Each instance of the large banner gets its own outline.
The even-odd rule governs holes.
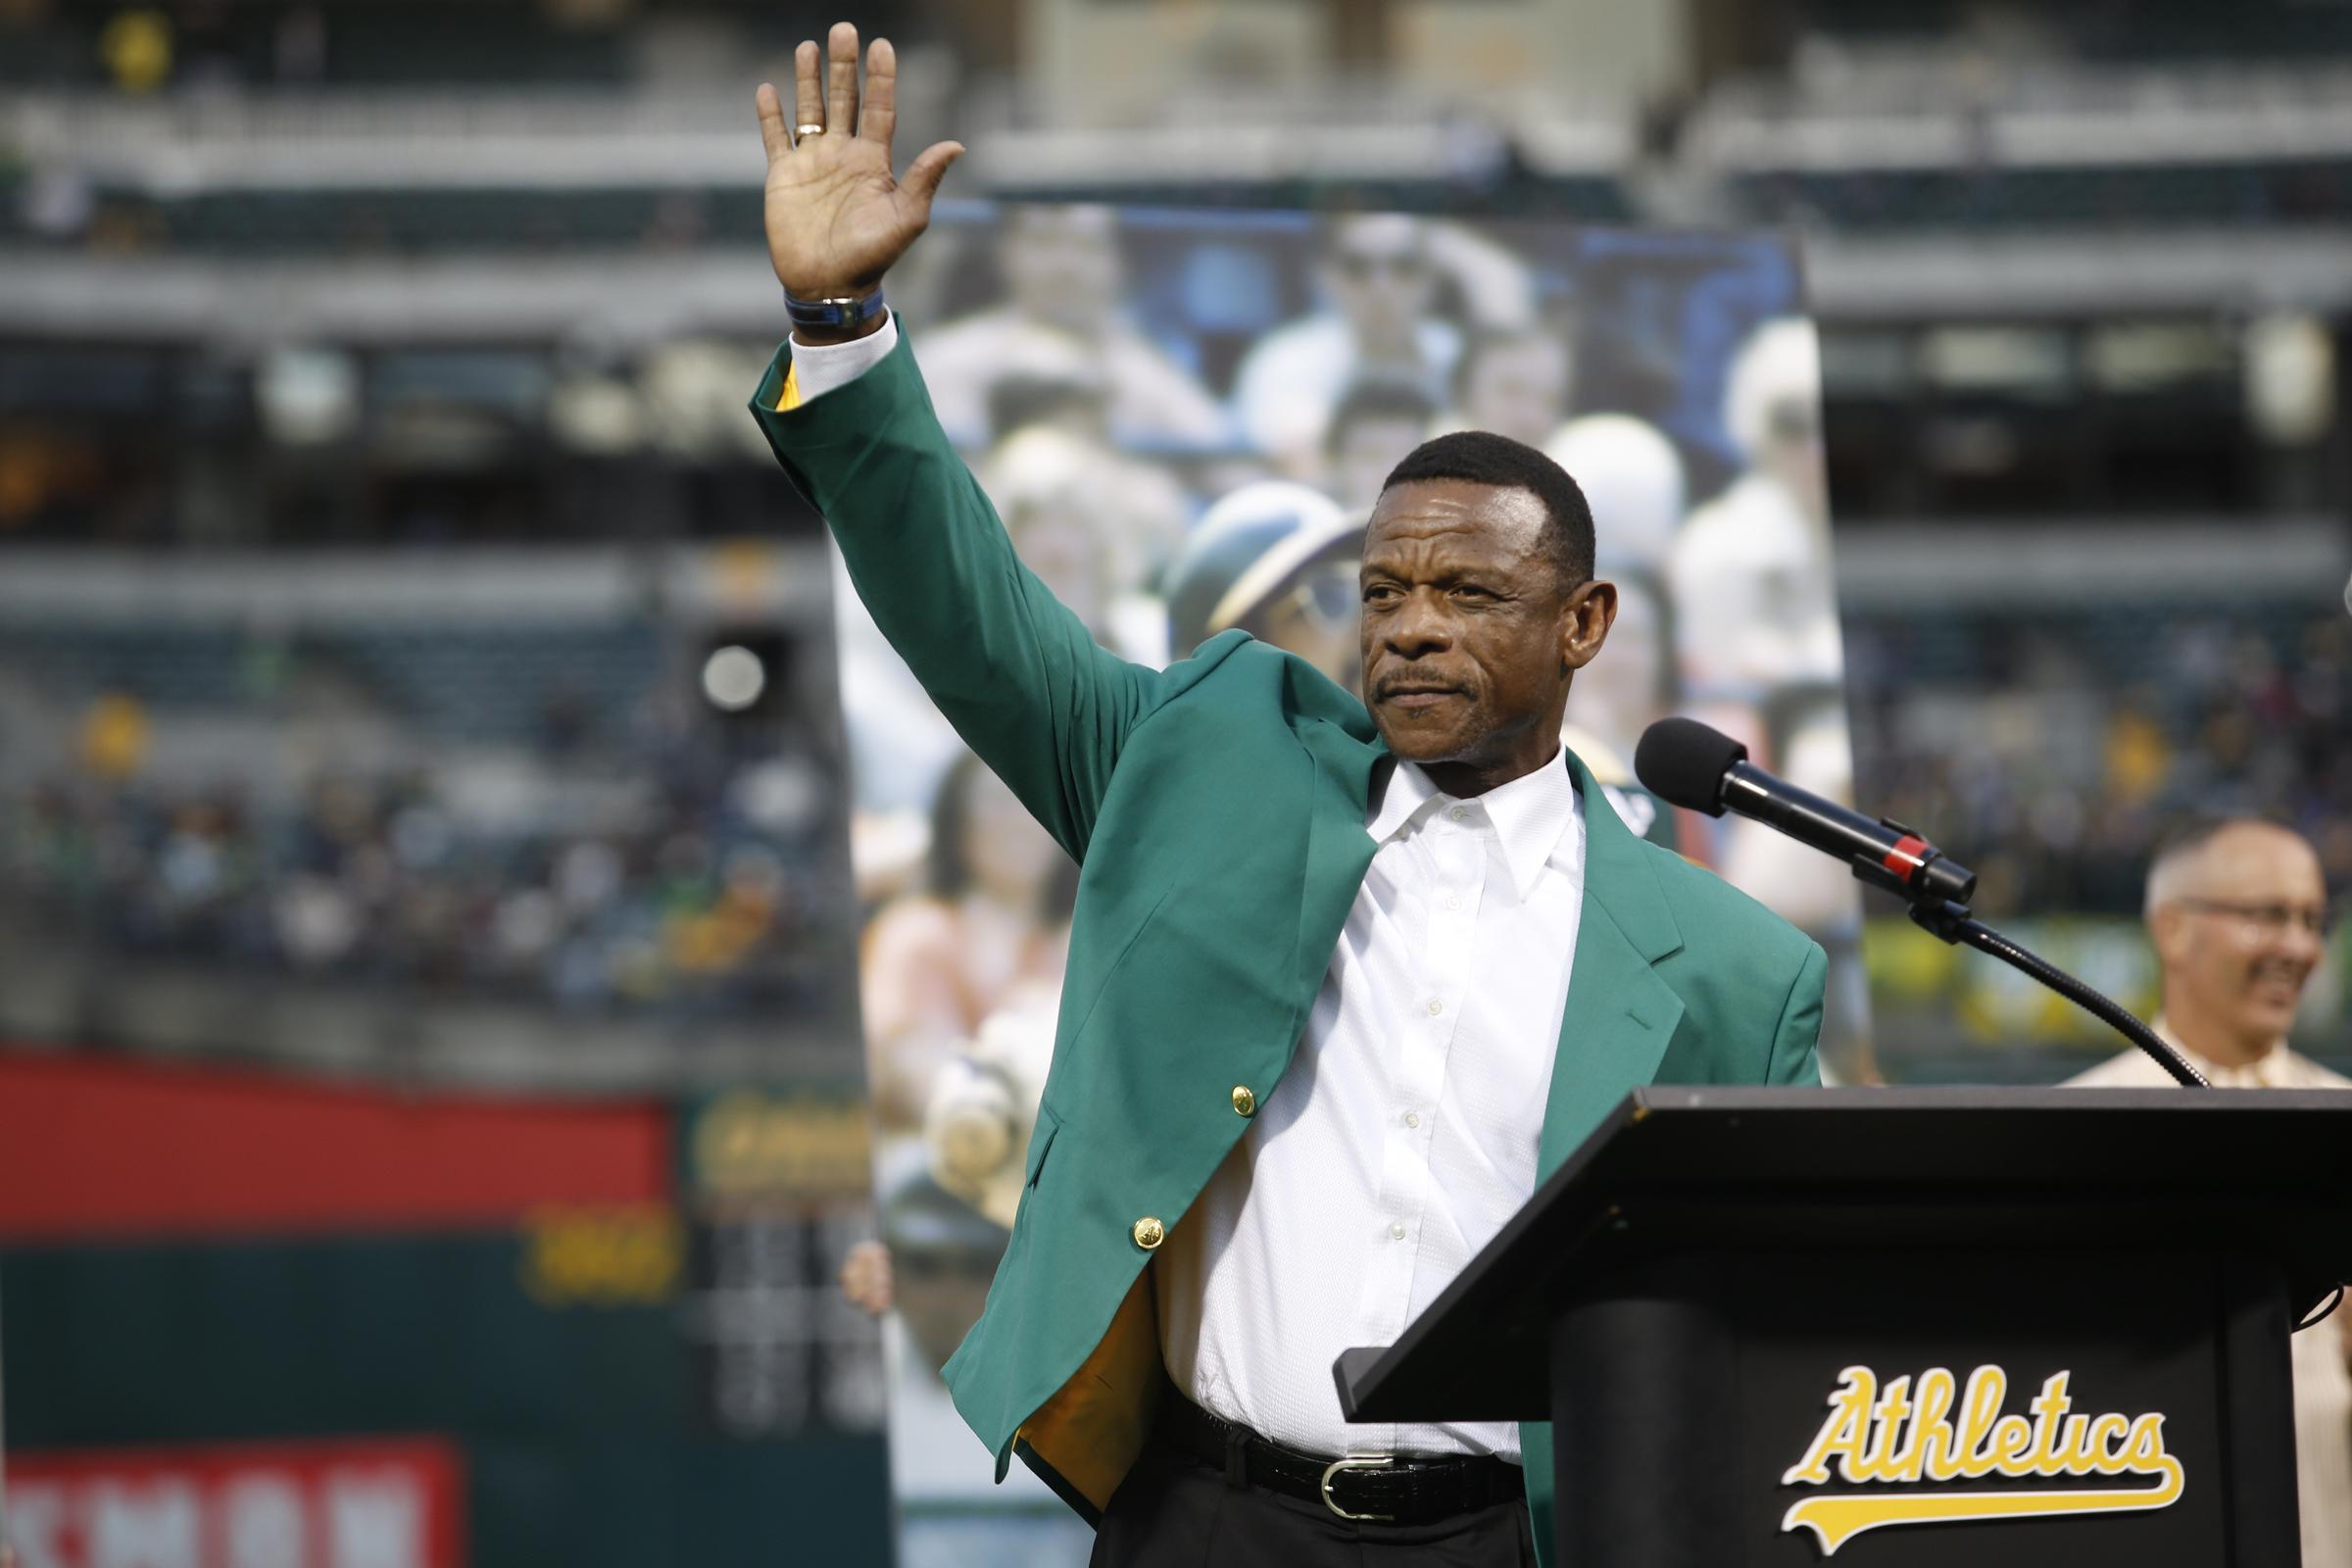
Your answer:
[[[1824,941],[1835,960],[1824,1061],[1835,1077],[1871,1078],[1862,1025],[1855,886],[1838,866],[1744,827],[1667,812],[1632,784],[1628,762],[1641,730],[1659,715],[1689,711],[1743,738],[1759,761],[1828,796],[1851,791],[1820,439],[1818,353],[1787,239],[1414,219],[1030,206],[948,210],[892,287],[935,404],[1030,565],[1113,652],[1157,665],[1237,625],[1357,684],[1355,564],[1368,512],[1390,467],[1428,435],[1458,428],[1494,429],[1550,452],[1591,497],[1601,572],[1619,585],[1622,611],[1601,657],[1575,682],[1568,738],[1635,827],[1718,869]],[[883,1239],[852,1267],[850,1291],[887,1311],[893,1464],[906,1567],[1085,1560],[1087,1531],[1020,1468],[997,1489],[991,1457],[953,1412],[937,1371],[975,1318],[1006,1238],[1051,1046],[1077,870],[937,714],[837,575],[839,649],[854,782],[853,847],[862,914],[861,993]]]

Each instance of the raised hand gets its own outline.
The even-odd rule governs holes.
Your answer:
[[[862,296],[876,287],[887,270],[927,227],[934,197],[947,168],[965,150],[956,142],[935,143],[912,161],[903,178],[894,178],[891,148],[895,122],[896,60],[891,43],[877,37],[867,55],[862,108],[858,78],[858,41],[856,26],[843,22],[832,26],[822,57],[815,42],[803,42],[796,52],[796,106],[789,126],[774,85],[761,83],[756,100],[768,162],[764,194],[765,230],[774,270],[789,293],[806,299]]]

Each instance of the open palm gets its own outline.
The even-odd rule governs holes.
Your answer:
[[[763,82],[756,98],[768,163],[764,193],[764,222],[772,266],[788,292],[805,299],[866,294],[926,226],[942,176],[963,148],[956,142],[935,143],[909,165],[903,179],[894,177],[892,163],[896,77],[895,52],[887,39],[875,39],[867,56],[862,105],[858,77],[858,42],[856,27],[843,22],[831,29],[824,52],[805,41],[796,53],[796,104],[788,124],[776,88]]]

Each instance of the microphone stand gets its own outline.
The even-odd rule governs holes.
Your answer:
[[[2003,961],[2097,1016],[2127,1038],[2183,1087],[2210,1088],[2210,1083],[2194,1064],[2123,1006],[2080,979],[2056,967],[1975,917],[1967,906],[1947,899],[1907,898],[1907,910],[1914,923],[1946,943],[1968,946]]]

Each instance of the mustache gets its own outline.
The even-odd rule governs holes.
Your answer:
[[[1458,693],[1467,690],[1460,681],[1446,678],[1437,672],[1409,668],[1385,673],[1374,686],[1375,699],[1383,699],[1400,693],[1445,691]]]

